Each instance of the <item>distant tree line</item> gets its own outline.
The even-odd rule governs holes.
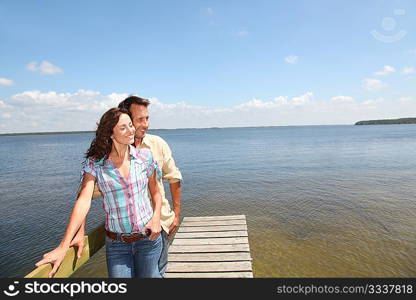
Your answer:
[[[355,125],[376,125],[395,124],[416,124],[416,118],[401,118],[397,119],[391,119],[373,120],[369,120],[356,122]]]

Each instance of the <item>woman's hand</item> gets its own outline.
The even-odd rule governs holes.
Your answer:
[[[43,259],[36,263],[35,266],[38,267],[44,264],[51,263],[53,266],[51,271],[48,275],[49,278],[53,277],[57,271],[65,256],[68,249],[68,248],[63,247],[59,246],[58,247],[51,251],[43,255]]]
[[[162,228],[161,230],[160,220],[159,219],[151,218],[149,222],[145,225],[144,230],[150,230],[151,232],[150,237],[149,235],[149,240],[156,240],[161,232]]]
[[[81,258],[83,250],[84,244],[84,235],[78,234],[77,234],[71,242],[70,245],[71,246],[77,247],[77,257],[78,259]]]

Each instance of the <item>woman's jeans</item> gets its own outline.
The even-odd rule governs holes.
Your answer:
[[[162,240],[160,234],[156,240],[152,241],[147,238],[134,242],[125,242],[114,240],[106,236],[106,255],[108,274],[109,278],[161,278],[158,265],[158,261],[161,254],[162,246]]]

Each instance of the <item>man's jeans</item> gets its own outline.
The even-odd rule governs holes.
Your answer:
[[[166,268],[167,270],[168,260],[168,251],[171,241],[168,236],[166,232],[163,229],[161,233],[162,243],[162,249],[159,261],[159,266],[160,276],[163,277],[165,276]]]
[[[160,235],[156,240],[152,241],[147,238],[131,243],[114,240],[106,236],[106,255],[108,274],[109,278],[161,278],[158,266],[158,262],[162,248],[162,239]]]

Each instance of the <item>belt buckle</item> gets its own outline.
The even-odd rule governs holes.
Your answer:
[[[120,236],[120,240],[124,242],[128,242],[124,240],[125,236],[127,238],[137,238],[138,241],[142,235],[143,236],[144,235],[140,232],[134,232],[132,233],[122,233]]]
[[[124,236],[125,237],[127,238],[132,236],[131,235],[130,233],[121,233],[120,238],[121,241],[124,242],[128,242],[124,240]]]

